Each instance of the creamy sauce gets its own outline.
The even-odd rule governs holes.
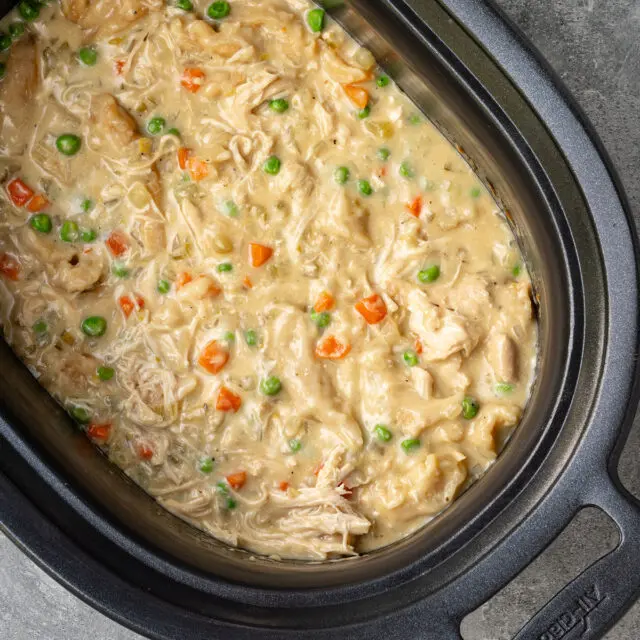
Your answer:
[[[371,55],[304,0],[234,0],[212,6],[198,1],[190,12],[154,0],[101,1],[65,0],[44,10],[11,45],[0,90],[0,315],[5,337],[34,374],[109,457],[167,509],[223,541],[269,555],[317,560],[364,552],[404,537],[438,514],[491,465],[526,403],[536,360],[536,327],[530,299],[531,284],[514,238],[495,202],[454,148],[376,66]]]

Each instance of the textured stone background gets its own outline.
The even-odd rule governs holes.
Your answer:
[[[546,57],[576,97],[597,129],[620,174],[636,216],[640,223],[640,184],[637,166],[640,137],[640,38],[640,0],[495,0]],[[4,640],[84,640],[91,637],[103,640],[133,640],[140,637],[102,616],[74,597],[47,576],[0,534],[0,637]],[[520,576],[493,599],[465,620],[462,627],[465,640],[508,640],[538,607],[564,584],[567,576],[575,575],[617,543],[617,531],[608,518],[595,509],[583,511],[555,543]],[[640,418],[636,423],[621,464],[621,474],[625,483],[636,495],[640,495],[640,465],[637,461],[640,442]],[[640,636],[640,604],[636,604],[606,636],[606,640],[637,640]]]

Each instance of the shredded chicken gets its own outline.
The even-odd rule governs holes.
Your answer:
[[[159,0],[63,0],[39,6],[40,16],[11,46],[0,88],[0,317],[4,338],[89,438],[165,508],[221,541],[273,557],[323,560],[363,553],[403,538],[443,511],[492,464],[525,408],[536,360],[536,324],[529,276],[511,231],[493,199],[460,156],[376,64],[372,54],[349,38],[327,15],[320,24],[308,0],[235,0],[215,5],[220,16],[210,21],[201,2],[191,12]]]

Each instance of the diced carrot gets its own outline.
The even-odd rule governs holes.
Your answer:
[[[357,106],[360,109],[364,109],[369,102],[369,92],[364,88],[355,84],[343,84],[343,89],[353,104]]]
[[[189,272],[181,272],[177,277],[175,283],[176,285],[176,289],[180,289],[185,285],[192,281],[193,278]]]
[[[152,448],[147,445],[148,444],[142,443],[138,443],[136,446],[136,450],[138,457],[144,460],[150,460],[153,456],[154,453]]]
[[[361,314],[368,324],[378,324],[387,316],[387,308],[383,299],[378,294],[374,294],[359,301],[355,306],[356,310]]]
[[[316,345],[315,354],[318,358],[336,360],[344,358],[351,350],[351,345],[341,343],[334,335],[329,335]]]
[[[423,353],[423,345],[421,341],[417,336],[414,341],[414,348],[415,352],[419,355]]]
[[[287,491],[290,485],[289,484],[287,481],[283,481],[279,483],[279,489],[284,492]]]
[[[185,68],[181,81],[181,85],[187,90],[193,93],[199,92],[205,78],[205,74],[200,68]]]
[[[105,242],[110,252],[116,257],[122,256],[128,249],[129,244],[127,236],[122,232],[114,229]]]
[[[211,283],[207,289],[206,295],[209,297],[214,298],[218,296],[222,291],[222,290],[216,283],[212,282]]]
[[[17,281],[20,273],[20,264],[16,258],[10,254],[2,253],[4,254],[0,254],[0,273],[7,278],[13,281]]]
[[[417,196],[415,199],[408,203],[407,202],[406,208],[409,213],[416,217],[419,217],[422,207],[422,200],[421,196]]]
[[[125,60],[116,60],[114,64],[116,74],[118,75],[122,75],[126,62]]]
[[[179,166],[184,171],[187,167],[187,161],[189,157],[190,153],[190,149],[183,147],[179,148],[177,153]]]
[[[256,268],[261,266],[269,260],[273,254],[273,249],[267,246],[256,243],[249,243],[249,258],[251,266]]]
[[[9,182],[7,186],[7,191],[13,203],[17,206],[22,207],[34,196],[34,191],[20,179],[16,178]]]
[[[226,364],[229,359],[229,353],[218,341],[214,340],[206,344],[199,357],[198,364],[211,374],[217,374]]]
[[[107,440],[110,434],[112,424],[108,423],[100,424],[95,424],[91,423],[87,430],[87,434],[91,439],[105,441]]]
[[[37,194],[28,202],[27,206],[27,210],[33,213],[37,213],[48,207],[49,203],[47,199],[41,194]]]
[[[144,308],[144,299],[139,296],[132,297],[128,295],[119,297],[119,304],[126,318],[128,318],[131,314],[136,308],[140,309]]]
[[[236,490],[242,488],[246,482],[247,476],[246,471],[240,471],[226,476],[226,480],[231,487]]]
[[[252,289],[253,287],[253,285],[251,279],[250,280],[249,276],[245,276],[243,280],[243,286],[248,289]]]
[[[387,171],[388,173],[387,167],[388,166],[384,165],[378,169],[377,173],[378,177],[383,178],[387,176]]]
[[[186,161],[186,166],[190,176],[192,180],[197,182],[203,180],[208,176],[209,172],[209,167],[207,163],[201,159],[196,157],[189,157]]]
[[[216,402],[216,408],[218,411],[229,412],[237,412],[241,406],[242,402],[241,397],[223,385],[220,389]]]
[[[318,313],[331,310],[335,305],[335,300],[332,294],[324,290],[319,296],[314,306],[314,310]]]
[[[321,460],[314,468],[313,471],[313,475],[318,476],[319,474],[322,470],[324,466],[324,464]]]

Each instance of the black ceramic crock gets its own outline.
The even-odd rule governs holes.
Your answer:
[[[640,592],[640,509],[617,479],[617,459],[637,404],[638,270],[636,239],[623,195],[605,154],[586,121],[550,71],[491,6],[476,0],[352,0],[333,10],[336,18],[371,50],[401,86],[457,145],[496,195],[511,220],[533,276],[539,310],[540,360],[532,395],[523,420],[492,470],[434,521],[411,537],[367,556],[320,564],[277,562],[226,547],[164,511],[109,463],[73,428],[67,417],[2,343],[0,351],[0,515],[4,530],[29,556],[74,593],[114,619],[150,637],[165,639],[285,640],[289,638],[458,639],[460,620],[496,592],[543,550],[584,505],[595,505],[610,515],[620,529],[621,543],[557,594],[516,636],[519,640],[596,639],[620,616]],[[0,2],[6,12],[11,2]]]

